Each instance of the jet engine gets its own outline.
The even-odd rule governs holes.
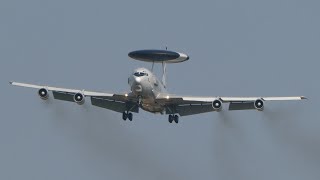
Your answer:
[[[84,95],[83,94],[79,92],[80,93],[77,93],[75,94],[73,99],[75,100],[73,101],[80,105],[84,104],[85,100]]]
[[[255,99],[254,106],[255,108],[260,111],[263,111],[264,107],[264,103],[262,99],[257,99],[256,101]]]
[[[42,88],[38,90],[38,95],[39,95],[41,99],[46,100],[48,99],[49,95],[48,90],[46,88]]]
[[[222,107],[222,103],[221,100],[217,99],[212,102],[212,106],[215,111],[221,111]]]

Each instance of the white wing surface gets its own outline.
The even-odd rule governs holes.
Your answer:
[[[237,102],[250,101],[254,101],[258,99],[261,99],[265,101],[280,101],[297,100],[302,100],[307,98],[303,96],[290,96],[288,97],[220,97],[223,102]]]

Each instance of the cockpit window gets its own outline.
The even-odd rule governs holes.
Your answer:
[[[135,71],[134,76],[140,77],[141,76],[146,76],[147,74],[148,73],[140,72],[136,72]]]

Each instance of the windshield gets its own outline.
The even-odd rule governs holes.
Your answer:
[[[146,73],[142,72],[136,72],[135,71],[134,76],[138,76],[137,77],[148,75]]]

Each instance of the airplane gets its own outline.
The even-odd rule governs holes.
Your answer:
[[[127,55],[133,59],[152,63],[151,71],[146,68],[141,68],[135,69],[128,79],[128,83],[131,91],[128,93],[117,93],[115,94],[75,89],[62,88],[43,85],[39,85],[16,82],[10,82],[11,85],[37,89],[39,97],[44,100],[49,99],[49,91],[51,91],[54,99],[66,101],[74,102],[80,105],[84,104],[86,97],[90,97],[92,106],[108,109],[117,112],[122,113],[122,119],[132,121],[133,117],[132,113],[139,113],[139,109],[156,114],[168,114],[168,120],[170,124],[171,122],[179,123],[179,116],[185,116],[210,112],[218,112],[222,110],[222,103],[229,103],[229,110],[246,110],[255,109],[259,111],[263,111],[265,101],[275,101],[298,100],[307,99],[303,96],[281,97],[223,97],[217,96],[209,97],[187,96],[174,95],[167,92],[166,79],[166,64],[183,62],[189,60],[189,56],[183,53],[165,50],[139,50],[128,53],[130,54]],[[154,74],[153,71],[155,63],[162,64],[162,78],[161,82]]]

